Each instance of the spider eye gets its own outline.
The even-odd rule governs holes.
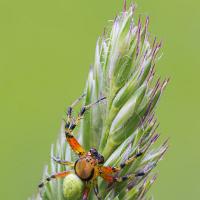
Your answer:
[[[101,155],[99,155],[98,158],[99,164],[103,164],[104,162],[104,157]]]
[[[95,156],[99,155],[98,154],[97,150],[95,148],[91,148],[90,151],[91,154]]]

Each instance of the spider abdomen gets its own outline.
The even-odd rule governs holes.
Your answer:
[[[78,159],[75,164],[74,169],[77,176],[81,179],[85,181],[88,181],[92,179],[94,175],[95,160],[93,158],[86,156],[86,157]]]

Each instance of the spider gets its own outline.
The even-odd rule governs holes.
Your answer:
[[[57,158],[53,158],[56,163],[69,166],[73,168],[75,173],[84,183],[84,187],[82,196],[82,200],[87,200],[92,186],[92,184],[94,188],[94,192],[99,200],[101,198],[98,190],[97,179],[99,176],[105,180],[109,184],[116,182],[120,182],[137,177],[144,176],[146,172],[137,172],[133,174],[129,174],[121,177],[117,176],[116,177],[116,173],[123,169],[126,165],[130,164],[144,153],[141,151],[130,157],[119,165],[118,167],[104,166],[104,158],[95,148],[91,148],[88,152],[83,148],[73,135],[73,131],[80,121],[86,111],[96,104],[107,98],[101,98],[94,103],[87,105],[82,107],[76,119],[72,118],[72,111],[74,107],[85,95],[80,96],[67,110],[67,119],[65,122],[65,132],[66,140],[69,144],[74,152],[79,156],[75,163],[63,160]],[[63,178],[74,172],[70,171],[64,171],[62,172],[56,173],[46,178],[43,182],[38,185],[39,188],[41,188],[47,183],[53,179]]]

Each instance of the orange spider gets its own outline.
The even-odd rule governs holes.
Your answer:
[[[65,126],[65,133],[66,139],[69,144],[74,152],[79,156],[78,160],[74,163],[67,161],[62,160],[55,158],[53,158],[55,162],[73,167],[76,175],[85,183],[85,186],[83,192],[82,200],[87,200],[88,198],[91,186],[92,184],[94,187],[94,191],[98,199],[101,199],[99,195],[97,181],[98,176],[102,177],[107,183],[121,182],[131,178],[137,177],[145,175],[145,172],[138,172],[134,174],[124,175],[126,176],[119,177],[114,175],[126,166],[126,165],[131,163],[137,158],[143,154],[143,152],[140,152],[126,160],[117,167],[103,166],[104,158],[95,148],[91,148],[87,153],[84,149],[79,143],[73,135],[73,131],[80,121],[86,111],[94,105],[105,99],[105,97],[101,98],[96,102],[82,107],[81,111],[79,112],[78,116],[75,121],[72,118],[72,110],[75,105],[85,96],[83,95],[78,99],[68,108],[67,113],[67,118]],[[49,182],[52,179],[63,178],[74,172],[68,171],[64,171],[54,174],[47,178],[38,186],[39,188],[43,187],[45,183]]]

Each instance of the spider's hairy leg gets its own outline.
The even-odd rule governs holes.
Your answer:
[[[70,125],[69,130],[72,132],[77,125],[78,125],[81,119],[87,110],[88,110],[92,107],[105,99],[107,98],[105,97],[103,97],[99,99],[95,102],[88,105],[86,105],[82,107],[80,112],[79,112],[78,116],[75,121],[75,122]]]
[[[88,198],[90,191],[91,185],[89,184],[87,184],[84,189],[83,192],[82,200],[88,200]]]
[[[139,152],[134,155],[130,157],[126,160],[120,164],[121,165],[115,168],[115,169],[119,171],[121,170],[126,166],[132,163],[138,158],[143,155],[143,152],[141,151]]]
[[[83,95],[82,95],[71,104],[72,105],[68,107],[67,112],[67,116],[66,127],[68,124],[68,128],[69,127],[72,121],[72,111],[75,106],[82,100],[85,95],[84,93]]]
[[[74,163],[72,162],[67,161],[59,159],[60,158],[52,157],[53,160],[57,163],[62,165],[66,165],[72,167],[74,167]]]
[[[119,165],[120,166],[115,167],[105,166],[100,167],[100,171],[104,174],[109,174],[107,175],[112,174],[113,174],[120,171],[121,170],[126,166],[132,163],[138,158],[143,155],[143,152],[142,151],[137,153],[136,154],[130,157]]]
[[[78,115],[78,116],[74,123],[73,122],[69,124],[66,123],[65,128],[65,133],[67,142],[69,143],[73,151],[80,156],[85,154],[87,152],[84,149],[79,143],[73,135],[73,131],[80,121],[85,112],[89,109],[94,105],[105,99],[105,97],[103,97],[101,98],[94,103],[84,106],[82,108]],[[80,98],[76,101],[75,101],[73,106],[77,104],[80,100]]]
[[[121,177],[118,177],[112,175],[120,170],[114,167],[104,167],[104,166],[100,168],[100,174],[99,174],[105,181],[109,183],[120,182],[130,179],[132,179],[136,177],[143,176],[145,175],[145,172],[138,172],[133,174],[129,174]]]
[[[67,114],[67,120],[65,126],[65,133],[66,139],[69,144],[74,152],[79,155],[81,155],[85,154],[85,150],[84,149],[79,143],[73,135],[73,133],[72,132],[75,127],[73,124],[75,124],[72,121],[72,111],[73,107],[77,105],[85,95],[84,93],[81,97],[80,97],[73,103],[72,104],[68,109]]]
[[[52,175],[46,178],[43,182],[38,185],[39,188],[41,188],[47,183],[53,179],[62,178],[66,177],[67,176],[72,172],[68,171],[62,171],[64,172],[60,172]]]
[[[116,180],[114,179],[116,178],[112,176],[112,175],[118,172],[124,168],[126,166],[132,163],[133,162],[139,157],[143,155],[143,152],[141,151],[130,157],[119,165],[118,167],[102,166],[99,168],[99,175],[106,181],[110,183],[111,183],[115,181],[117,181],[118,182],[122,179],[123,179],[127,180],[126,179],[130,178],[129,176],[129,175],[127,175]],[[130,175],[130,176],[138,176],[143,174],[141,173],[136,173],[138,174],[134,174]]]
[[[93,182],[94,188],[94,192],[98,200],[101,200],[100,193],[99,195],[99,190],[97,180],[96,178]]]
[[[136,172],[138,173],[130,174],[120,177],[114,177],[114,182],[121,182],[125,181],[129,179],[132,179],[138,177],[143,176],[146,174],[143,172]]]
[[[76,139],[73,135],[67,132],[65,132],[66,139],[69,144],[74,152],[80,156],[85,154],[86,152],[84,149]]]
[[[99,176],[101,176],[106,182],[110,183],[114,182],[114,177],[112,175],[117,172],[118,172],[117,168],[115,171],[115,168],[107,166],[102,166],[100,167],[99,168]]]

